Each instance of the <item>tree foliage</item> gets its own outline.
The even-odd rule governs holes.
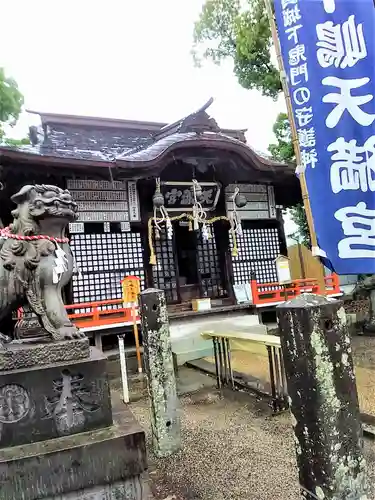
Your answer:
[[[257,89],[264,95],[276,99],[282,90],[279,72],[271,60],[272,39],[268,16],[265,7],[264,0],[206,0],[198,20],[195,24],[193,53],[197,63],[201,63],[202,59],[208,59],[219,65],[224,59],[231,59],[234,64],[234,72],[241,86],[248,89]],[[269,145],[269,150],[273,158],[280,161],[287,162],[295,160],[290,127],[287,114],[281,113],[277,118],[273,128],[277,143]],[[303,203],[290,210],[291,219],[297,225],[298,229],[291,237],[309,246],[310,241],[308,226]]]
[[[292,141],[290,124],[286,113],[280,113],[273,127],[273,131],[278,143],[272,144],[268,148],[273,158],[276,160],[284,162],[295,162],[295,155]],[[288,210],[292,221],[298,228],[296,231],[288,236],[297,241],[309,247],[311,246],[310,236],[308,224],[304,207],[302,203]]]
[[[12,126],[15,125],[21,112],[24,101],[23,95],[20,91],[16,82],[14,79],[6,76],[4,68],[0,68],[0,142],[5,145],[14,146],[29,144],[29,138],[19,139],[14,139],[6,137],[5,134],[4,125],[8,125]]]
[[[4,137],[2,141],[3,144],[7,146],[11,146],[16,147],[30,144],[30,141],[28,137],[27,138],[17,139],[12,138]]]
[[[303,204],[302,203],[297,205],[289,210],[289,214],[292,221],[298,228],[295,232],[287,236],[301,243],[309,248],[311,247],[311,242],[309,229],[305,211]]]
[[[14,125],[18,119],[21,112],[24,101],[23,96],[18,87],[16,81],[12,78],[6,76],[4,68],[0,68],[0,138],[4,135],[3,125],[6,124]]]
[[[271,61],[271,53],[272,41],[269,21],[263,0],[206,0],[198,20],[195,24],[194,33],[194,45],[193,52],[196,62],[200,63],[203,59],[208,59],[218,64],[225,59],[231,59],[234,64],[234,72],[241,86],[248,89],[257,89],[264,95],[275,99],[281,91],[281,84],[278,70]]]
[[[291,134],[291,130],[289,121],[287,113],[280,113],[277,118],[275,123],[273,127],[273,131],[275,135],[277,142],[276,144],[271,144],[268,148],[273,158],[280,161],[284,162],[288,162],[295,161],[295,157]]]

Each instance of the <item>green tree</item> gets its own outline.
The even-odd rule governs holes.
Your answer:
[[[278,143],[272,144],[268,148],[273,158],[276,160],[284,162],[295,162],[295,155],[292,141],[290,124],[286,113],[280,113],[273,127],[273,131]],[[298,230],[288,236],[309,247],[311,246],[310,236],[308,224],[303,203],[301,203],[288,210],[291,220],[297,225]]]
[[[4,137],[2,141],[3,144],[7,146],[11,146],[16,147],[30,144],[30,142],[29,138],[18,139],[8,138],[9,137]]]
[[[4,68],[0,68],[0,137],[4,137],[4,125],[14,125],[17,121],[21,112],[24,101],[23,95],[20,91],[16,82],[14,79],[6,76]]]
[[[282,89],[278,70],[271,61],[271,53],[272,41],[269,21],[263,0],[247,0],[245,6],[242,0],[206,0],[199,18],[194,27],[194,40],[193,53],[196,61],[199,65],[203,59],[208,59],[219,65],[225,59],[231,59],[234,64],[234,72],[241,86],[248,89],[257,89],[264,95],[276,99]]]
[[[265,7],[264,0],[206,0],[198,20],[195,24],[193,54],[198,65],[204,59],[208,59],[219,65],[224,59],[232,59],[234,66],[234,72],[243,88],[259,90],[263,95],[276,99],[282,90],[279,72],[271,60],[272,39],[268,16]],[[280,113],[273,127],[277,143],[269,145],[269,151],[274,159],[285,162],[295,161],[289,121],[286,113]],[[303,203],[289,210],[291,218],[298,227],[298,231],[290,236],[309,246],[310,242],[309,232]]]
[[[291,219],[298,228],[294,233],[287,235],[291,238],[301,243],[309,248],[311,247],[311,243],[309,229],[305,211],[303,204],[302,202],[289,210],[289,214]]]
[[[270,144],[268,149],[274,159],[284,162],[295,162],[295,157],[291,134],[291,130],[289,121],[287,113],[280,113],[277,118],[275,123],[273,127],[273,131],[276,138],[277,142],[276,144]]]

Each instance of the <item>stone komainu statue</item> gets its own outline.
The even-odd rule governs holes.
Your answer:
[[[64,236],[67,225],[77,218],[77,206],[68,191],[52,185],[26,185],[10,199],[18,206],[12,213],[14,220],[10,226],[0,231],[0,320],[11,312],[27,304],[37,316],[43,328],[50,336],[53,341],[83,337],[69,319],[62,300],[62,288],[70,281],[73,271],[73,257],[67,240]],[[3,335],[1,341],[9,342],[11,340]]]

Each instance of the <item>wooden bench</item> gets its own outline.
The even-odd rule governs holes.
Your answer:
[[[280,339],[278,336],[259,333],[250,333],[237,331],[233,332],[205,331],[200,335],[206,340],[211,339],[213,343],[217,384],[218,387],[221,391],[222,386],[229,385],[235,390],[236,384],[233,374],[231,359],[231,353],[234,351],[245,351],[251,352],[250,344],[260,344],[266,347],[268,352],[270,384],[271,388],[272,408],[274,413],[286,410],[289,406],[285,373],[281,350]]]

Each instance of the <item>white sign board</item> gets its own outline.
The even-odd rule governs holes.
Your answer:
[[[128,182],[128,195],[129,209],[130,221],[140,221],[140,210],[138,192],[136,184],[136,182],[131,181],[133,182]]]
[[[237,304],[246,303],[252,303],[252,295],[251,288],[249,284],[236,284],[232,286],[234,287],[233,288]]]
[[[289,264],[289,260],[288,258],[283,256],[279,256],[275,261],[278,280],[279,284],[283,285],[284,284],[289,284],[292,282]]]
[[[67,186],[78,205],[78,222],[135,222],[140,221],[140,209],[138,192],[136,182],[132,181],[128,182],[124,181],[101,181],[86,179],[67,179]]]
[[[237,188],[242,196],[244,196],[247,202],[245,206],[235,208],[241,220],[269,219],[276,218],[277,215],[275,201],[274,190],[273,186],[269,186],[260,184],[230,184],[225,189],[225,196],[226,208],[228,216],[234,209],[233,197]]]
[[[80,222],[75,222],[73,223],[69,223],[69,231],[71,234],[84,233],[84,223]]]

